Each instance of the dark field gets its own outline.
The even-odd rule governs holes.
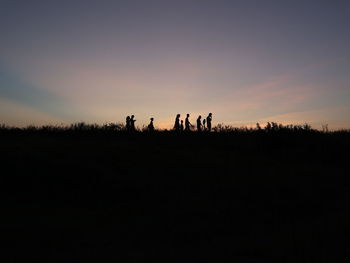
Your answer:
[[[169,132],[128,134],[123,132],[101,131],[88,132],[66,131],[12,131],[2,130],[0,134],[2,215],[1,220],[1,239],[5,242],[3,255],[11,256],[6,262],[103,262],[107,261],[222,262],[350,262],[350,190],[348,185],[350,137],[350,132],[323,133],[315,131],[240,131],[203,134],[178,134]]]

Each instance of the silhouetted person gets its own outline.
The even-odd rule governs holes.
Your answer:
[[[184,122],[185,121],[181,120],[180,129],[182,132],[184,129]]]
[[[197,119],[197,130],[198,132],[202,131],[202,127],[201,116],[200,114],[199,117]]]
[[[130,131],[130,126],[131,128],[130,123],[130,116],[127,116],[126,119],[126,126],[125,127],[127,131]]]
[[[180,114],[177,114],[176,119],[175,118],[174,130],[179,131],[180,129]]]
[[[186,115],[185,124],[185,131],[190,131],[191,126],[193,126],[190,122],[189,120],[190,114],[188,114]]]
[[[134,115],[131,115],[130,122],[130,131],[135,131],[136,130],[135,125],[136,120],[134,119]]]
[[[150,122],[148,126],[148,130],[150,131],[154,131],[154,123],[153,125],[154,118],[152,118],[154,117],[150,118]]]
[[[206,119],[204,117],[203,122],[203,130],[206,130]]]
[[[206,119],[207,127],[207,129],[210,133],[212,126],[211,124],[212,120],[212,113],[209,113]]]

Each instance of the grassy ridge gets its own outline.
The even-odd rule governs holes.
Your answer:
[[[9,254],[15,259],[23,258],[45,262],[118,260],[125,256],[132,260],[158,260],[174,262],[187,261],[196,262],[205,260],[224,262],[270,262],[276,258],[281,262],[349,262],[349,246],[350,215],[348,207],[350,192],[347,184],[350,137],[347,131],[325,133],[303,127],[283,127],[276,129],[223,129],[210,133],[138,132],[130,134],[116,128],[79,126],[68,129],[52,129],[44,128],[10,129],[4,126],[0,131],[0,156],[2,161],[1,196],[4,203],[1,230],[6,241]]]

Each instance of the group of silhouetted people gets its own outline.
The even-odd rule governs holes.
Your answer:
[[[191,128],[195,127],[190,122],[189,117],[190,119],[190,114],[187,114],[185,120],[185,125],[183,120],[180,120],[180,114],[177,114],[175,121],[175,123],[173,129],[176,131],[191,131]],[[210,132],[212,128],[211,121],[212,123],[212,113],[209,113],[207,117],[202,121],[201,119],[202,119],[201,115],[198,116],[196,124],[197,131],[201,132],[202,131],[208,131]],[[126,117],[126,127],[125,125],[126,131],[127,131],[131,132],[136,131],[135,124],[136,120],[134,115],[131,115]],[[148,132],[149,131],[153,131],[155,130],[153,122],[155,118],[151,117],[153,118],[150,118],[150,122],[147,127]]]
[[[130,131],[134,131],[136,130],[135,125],[136,120],[134,119],[134,115],[131,115],[131,117],[129,116],[126,117],[126,130],[130,132]]]
[[[136,131],[135,122],[136,122],[135,117],[134,115],[131,115],[131,117],[129,116],[126,117],[126,126],[125,124],[126,131],[131,132],[132,132]],[[150,131],[154,131],[154,123],[153,125],[154,117],[150,118],[150,122],[147,128]]]
[[[207,117],[203,121],[201,120],[202,118],[200,114],[197,119],[196,124],[197,131],[201,132],[202,131],[211,131],[212,125],[211,127],[212,117],[212,113],[209,113]],[[184,128],[183,120],[180,120],[180,114],[177,114],[175,121],[174,128],[172,128],[176,131],[190,131],[192,126],[193,127],[195,126],[191,124],[189,120],[190,114],[187,114],[185,120],[185,126]]]

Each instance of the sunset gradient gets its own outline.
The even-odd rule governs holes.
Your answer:
[[[230,0],[143,1],[35,0],[1,0],[0,8],[0,123],[17,126],[51,124],[66,124],[83,121],[89,123],[124,122],[126,115],[134,114],[139,128],[148,123],[150,117],[154,117],[156,128],[171,128],[176,115],[190,113],[193,124],[198,115],[206,116],[209,112],[213,112],[213,124],[222,123],[237,126],[251,126],[258,122],[274,121],[286,124],[302,124],[306,122],[319,129],[326,123],[330,129],[350,128],[350,1],[296,0]]]

